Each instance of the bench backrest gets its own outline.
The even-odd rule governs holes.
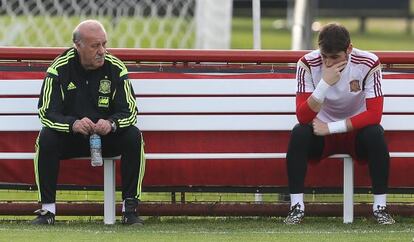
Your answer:
[[[250,75],[250,79],[228,76],[224,79],[215,79],[215,76],[206,76],[202,79],[191,79],[198,76],[189,77],[190,79],[140,79],[140,74],[131,74],[140,115],[137,126],[144,131],[158,131],[223,130],[227,131],[234,130],[290,130],[297,121],[295,115],[295,80],[291,78],[280,78],[279,74],[269,75]],[[38,79],[21,80],[0,80],[0,131],[38,131],[41,127],[37,114],[37,103],[42,81]],[[393,131],[398,130],[414,130],[414,108],[413,101],[414,79],[385,79],[382,84],[385,95],[383,123],[385,130]],[[392,74],[387,76],[393,78]]]

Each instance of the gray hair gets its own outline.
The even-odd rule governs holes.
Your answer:
[[[72,40],[74,44],[81,43],[82,38],[80,29],[83,27],[83,28],[87,27],[88,28],[93,28],[97,27],[100,28],[106,33],[104,26],[98,21],[97,20],[89,19],[90,20],[81,21],[83,22],[79,23],[73,31],[72,36]]]
[[[81,41],[81,34],[80,36],[79,28],[75,28],[72,34],[72,40],[74,44],[75,42],[75,44]]]

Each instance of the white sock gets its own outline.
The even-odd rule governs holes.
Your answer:
[[[46,210],[54,214],[56,214],[56,204],[54,203],[45,203],[43,204],[42,205],[42,209],[45,210]]]
[[[373,210],[374,211],[378,209],[378,206],[386,206],[386,194],[375,195],[374,193],[374,197]]]
[[[122,205],[122,212],[125,212],[125,200],[123,200]]]
[[[292,207],[298,203],[299,203],[301,207],[300,207],[304,212],[305,208],[303,198],[304,193],[299,193],[297,194],[290,194],[291,203],[291,207]]]

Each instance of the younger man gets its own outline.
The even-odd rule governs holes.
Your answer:
[[[379,224],[391,224],[396,223],[386,209],[386,196],[388,185],[389,161],[389,153],[384,138],[384,131],[380,124],[383,108],[383,94],[381,88],[381,67],[378,57],[371,53],[353,48],[348,30],[339,24],[328,24],[321,31],[318,38],[319,49],[308,53],[298,61],[296,77],[297,81],[296,114],[299,122],[292,131],[287,154],[287,163],[288,179],[291,201],[291,208],[288,215],[284,221],[287,224],[298,224],[303,220],[305,208],[303,200],[304,184],[308,159],[320,160],[336,153],[347,153],[356,159],[367,160],[371,178],[374,197],[373,214]]]

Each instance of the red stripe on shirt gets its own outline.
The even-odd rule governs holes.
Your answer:
[[[373,65],[376,61],[376,60],[371,58],[367,56],[362,56],[353,54],[352,53],[351,58],[353,58],[357,60],[362,60],[371,62]]]

